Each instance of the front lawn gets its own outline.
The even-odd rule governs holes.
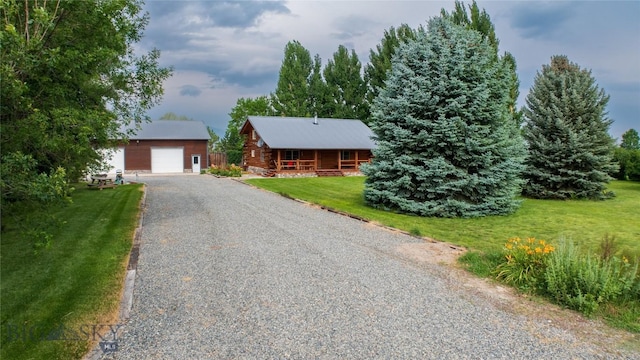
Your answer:
[[[516,213],[508,216],[495,216],[467,219],[427,218],[401,214],[374,209],[365,205],[363,195],[364,177],[321,177],[316,178],[251,179],[246,182],[264,189],[360,216],[371,221],[417,234],[484,252],[500,251],[508,239],[515,236],[523,238],[533,237],[554,242],[563,237],[579,242],[582,248],[596,249],[605,235],[615,238],[620,250],[640,255],[640,182],[613,181],[608,188],[618,194],[614,199],[605,201],[559,201],[524,199],[522,206]]]
[[[88,350],[93,336],[93,326],[100,324],[117,324],[119,304],[132,238],[137,222],[140,202],[142,195],[142,185],[121,185],[115,189],[91,190],[80,184],[73,194],[73,204],[49,209],[46,213],[9,214],[3,209],[3,226],[1,248],[1,342],[0,359],[80,359]],[[25,228],[24,221],[30,222],[31,229]]]

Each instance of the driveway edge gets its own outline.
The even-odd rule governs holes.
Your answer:
[[[133,290],[134,290],[140,246],[140,241],[142,233],[144,214],[146,207],[147,186],[143,182],[143,193],[139,208],[139,215],[138,224],[134,232],[132,248],[129,254],[129,260],[127,266],[127,271],[124,282],[124,289],[122,297],[120,301],[119,322],[118,326],[129,320],[133,304]],[[105,354],[101,347],[99,342],[82,358],[85,360],[98,360]]]

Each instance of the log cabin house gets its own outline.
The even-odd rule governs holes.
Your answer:
[[[373,132],[360,120],[343,119],[276,117],[249,116],[239,132],[246,137],[243,149],[243,162],[246,170],[266,176],[340,176],[346,173],[357,173],[361,164],[370,161],[372,155],[371,151],[375,146],[373,139]]]

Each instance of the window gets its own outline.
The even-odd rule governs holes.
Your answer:
[[[341,160],[350,160],[350,151],[341,151]]]
[[[299,158],[299,150],[286,150],[284,156],[284,160],[298,160]]]
[[[265,161],[264,150],[260,150],[260,161],[263,162]]]
[[[252,130],[251,135],[252,140],[255,140],[256,138],[256,131],[254,130]]]
[[[255,150],[251,150],[251,157],[255,157]]]

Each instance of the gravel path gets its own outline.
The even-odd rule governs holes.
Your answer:
[[[204,176],[141,177],[149,185],[132,313],[118,341],[119,351],[102,357],[106,359],[373,359],[560,359],[623,358],[620,354],[606,353],[595,345],[584,343],[570,333],[549,323],[502,310],[491,301],[455,284],[446,267],[415,262],[399,255],[397,248],[405,243],[418,243],[422,240],[388,231],[353,219],[317,209],[231,180]]]

